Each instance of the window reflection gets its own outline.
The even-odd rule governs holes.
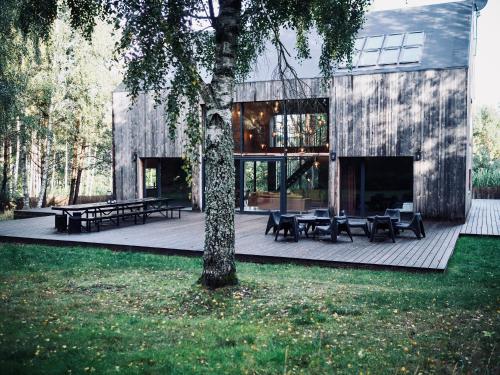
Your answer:
[[[278,101],[243,103],[243,109],[237,103],[233,108],[233,133],[235,145],[235,152],[252,153],[283,153],[285,148],[290,152],[304,151],[309,152],[327,152],[328,136],[327,99],[314,99],[312,100],[296,100],[284,102]],[[239,118],[242,111],[243,121],[243,144],[241,144],[241,123],[238,127]]]

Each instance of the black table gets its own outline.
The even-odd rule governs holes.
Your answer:
[[[160,212],[165,211],[166,216],[169,205],[170,198],[145,198],[143,199],[138,199],[117,201],[112,203],[102,202],[83,204],[51,207],[54,210],[61,211],[61,215],[56,215],[56,228],[60,231],[65,231],[66,225],[62,225],[62,221],[66,221],[67,216],[69,219],[69,231],[71,232],[72,222],[75,226],[80,226],[82,222],[87,222],[86,229],[90,232],[91,224],[95,224],[99,231],[99,226],[103,220],[112,221],[119,227],[120,221],[132,217],[137,224],[137,217],[141,217],[144,224],[147,216],[152,212]]]

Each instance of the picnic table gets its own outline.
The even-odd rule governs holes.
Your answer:
[[[119,226],[121,221],[133,218],[135,225],[140,217],[143,224],[150,215],[154,213],[159,213],[167,218],[170,211],[170,217],[173,217],[173,212],[178,210],[178,217],[181,218],[181,210],[184,206],[169,206],[170,198],[145,198],[139,199],[126,200],[111,202],[103,202],[75,205],[55,206],[51,209],[62,212],[55,218],[56,229],[62,232],[67,230],[71,233],[80,232],[82,227],[88,232],[90,232],[93,224],[99,231],[102,222],[109,222]],[[84,227],[81,223],[85,223]]]

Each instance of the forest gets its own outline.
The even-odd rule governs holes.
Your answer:
[[[53,204],[74,203],[91,200],[106,194],[112,187],[112,92],[122,80],[122,69],[113,52],[118,39],[111,25],[98,20],[90,38],[86,38],[70,26],[69,11],[63,8],[51,26],[47,39],[28,38],[11,23],[13,17],[5,12],[0,17],[0,158],[1,162],[0,211],[16,208],[41,207]],[[15,12],[15,7],[8,10]]]

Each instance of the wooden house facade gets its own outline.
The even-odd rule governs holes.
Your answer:
[[[255,69],[248,81],[237,85],[234,95],[233,124],[236,182],[235,209],[241,212],[266,212],[272,209],[300,212],[329,207],[336,212],[343,210],[352,215],[366,215],[410,203],[425,217],[464,221],[471,204],[471,178],[474,34],[476,13],[472,2],[465,1],[397,10],[369,13],[363,29],[358,35],[352,66],[340,65],[335,75],[325,83],[316,69],[320,46],[311,50],[312,62],[296,62],[296,70],[303,81],[284,85],[263,67],[272,66],[272,52]],[[126,92],[117,90],[113,96],[114,169],[115,193],[119,199],[165,194],[192,200],[194,207],[203,207],[203,162],[193,167],[193,185],[183,184],[182,159],[185,139],[181,125],[174,141],[169,139],[162,106],[156,107],[149,94],[142,94],[131,108]]]

